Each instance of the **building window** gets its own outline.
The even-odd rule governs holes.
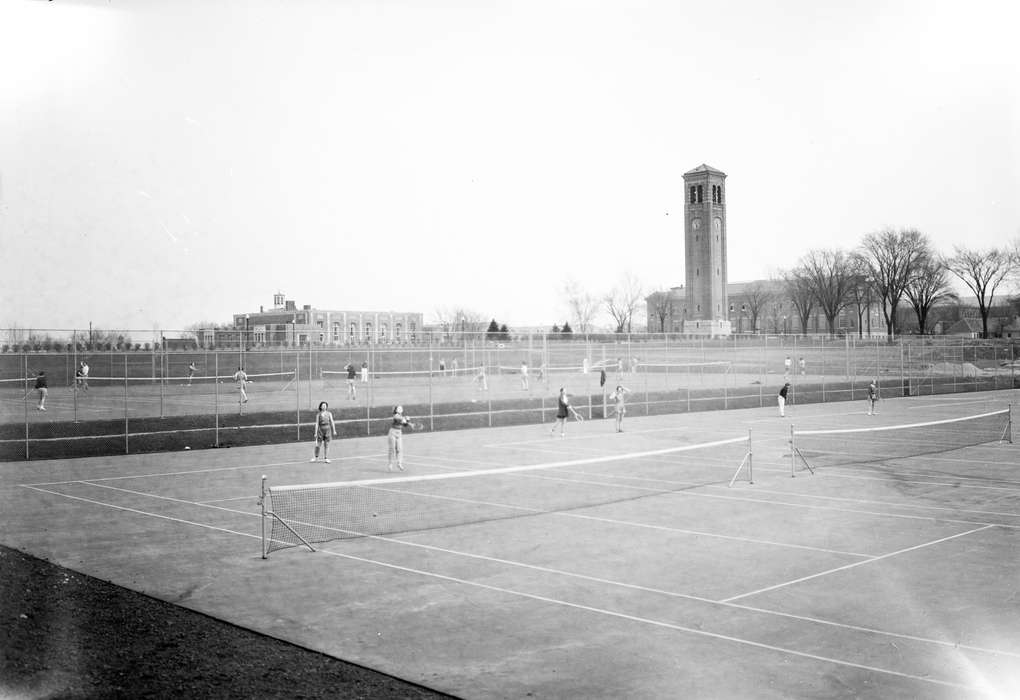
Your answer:
[[[692,204],[696,203],[696,190],[695,186],[690,186],[690,203]]]
[[[365,331],[364,329],[365,340],[369,343],[373,342],[372,323],[367,321],[364,325]]]
[[[411,342],[415,342],[416,338],[416,322],[410,322],[409,327],[410,334],[410,338]]]
[[[700,268],[696,268],[696,276],[700,276]]]
[[[341,324],[337,322],[333,322],[333,343],[340,343],[342,339],[341,334]]]
[[[397,343],[401,341],[402,328],[402,324],[398,322],[394,326],[394,339]]]
[[[388,339],[387,335],[388,331],[388,325],[384,323],[380,325],[379,339],[384,342]]]
[[[349,327],[349,334],[350,342],[352,343],[356,342],[357,338],[357,323],[351,323]]]
[[[325,328],[324,327],[324,323],[322,320],[318,320],[316,323],[318,328],[321,329]]]
[[[701,185],[697,185],[697,203],[702,203],[703,201],[703,186]]]
[[[319,344],[324,344],[325,342],[325,333],[320,332],[319,335]]]

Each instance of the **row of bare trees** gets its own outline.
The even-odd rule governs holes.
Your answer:
[[[596,319],[604,312],[609,315],[616,333],[632,333],[643,308],[645,290],[636,276],[628,272],[607,292],[600,295],[589,292],[575,281],[570,281],[565,285],[563,293],[570,315],[575,322],[575,331],[584,334],[592,332]]]
[[[838,316],[847,308],[855,306],[860,324],[871,303],[877,303],[881,309],[888,337],[896,334],[897,311],[903,303],[909,304],[917,318],[920,333],[925,333],[929,311],[937,304],[958,299],[952,288],[953,277],[959,278],[976,297],[984,337],[988,337],[988,318],[996,293],[1004,282],[1020,272],[1020,244],[1015,243],[1010,247],[979,249],[956,246],[952,256],[944,256],[937,252],[926,235],[914,229],[885,229],[866,235],[856,250],[832,249],[811,250],[800,259],[797,266],[781,274],[784,291],[794,306],[804,329],[815,309],[824,316],[830,333],[835,333]],[[754,290],[751,286],[748,303],[753,328],[769,297],[769,289]]]

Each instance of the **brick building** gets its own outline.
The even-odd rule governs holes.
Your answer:
[[[286,300],[283,294],[277,292],[274,296],[273,308],[267,309],[261,306],[258,312],[238,313],[233,314],[233,325],[231,331],[214,331],[217,344],[224,344],[223,338],[231,335],[247,337],[251,346],[303,346],[310,345],[331,346],[365,344],[409,344],[423,341],[423,315],[417,312],[336,310],[315,308],[310,305],[297,306],[294,301]]]

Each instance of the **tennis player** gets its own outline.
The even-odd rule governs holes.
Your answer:
[[[564,388],[561,387],[557,401],[558,403],[556,420],[550,433],[555,435],[557,424],[560,429],[560,436],[563,437],[565,433],[565,426],[567,418],[572,414],[577,421],[583,422],[583,419],[569,403],[569,397],[566,393]]]
[[[361,365],[361,383],[368,383],[369,379],[369,369],[367,361],[363,361]]]
[[[42,411],[47,411],[44,404],[48,394],[48,381],[44,371],[39,371],[35,382],[34,387],[38,395],[38,399],[37,410]]]
[[[780,390],[777,398],[780,416],[785,418],[785,407],[787,400],[789,390],[792,385],[787,381]]]
[[[76,388],[86,392],[88,391],[88,377],[90,369],[85,361],[81,361],[79,367],[76,371]]]
[[[877,415],[877,401],[879,397],[878,389],[875,381],[872,381],[868,388],[868,416]]]
[[[789,378],[792,365],[791,356],[787,355],[784,361],[784,379],[788,380]]]
[[[319,455],[321,444],[324,463],[330,463],[328,456],[328,451],[330,440],[337,435],[333,414],[328,409],[328,403],[322,400],[318,407],[318,411],[315,418],[315,440],[314,455],[310,462],[317,462]]]
[[[415,424],[403,415],[403,407],[398,405],[393,410],[391,426],[388,433],[388,471],[393,471],[394,461],[396,462],[396,467],[401,471],[405,471],[402,460],[403,453],[402,442],[403,427],[408,427],[412,429],[421,428],[421,424]]]
[[[356,400],[357,396],[356,385],[357,371],[352,363],[348,363],[344,368],[347,373],[348,399],[352,400]]]
[[[240,365],[237,371],[233,376],[233,379],[237,384],[239,391],[239,403],[243,404],[248,402],[245,385],[252,380],[248,379],[247,375]]]
[[[188,366],[188,380],[187,385],[191,386],[193,378],[197,372],[197,367],[193,360]]]
[[[616,427],[616,432],[623,432],[622,425],[625,412],[625,394],[630,393],[630,390],[619,384],[610,398],[613,402]]]
[[[521,382],[521,386],[522,390],[528,390],[529,386],[528,375],[528,368],[526,362],[522,360],[520,370]]]
[[[488,391],[487,380],[484,366],[480,366],[477,374],[475,378],[476,383],[478,391]]]

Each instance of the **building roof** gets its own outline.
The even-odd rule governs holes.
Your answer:
[[[684,176],[695,174],[704,173],[711,173],[720,175],[725,176],[725,173],[713,167],[704,163],[685,173],[684,172]]]

